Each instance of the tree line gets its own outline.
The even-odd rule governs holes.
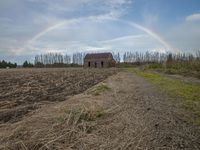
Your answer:
[[[1,61],[0,62],[0,68],[16,68],[17,67],[17,63],[14,63],[8,62],[4,60],[3,60]]]
[[[172,53],[166,53],[152,52],[146,51],[148,52],[136,52],[112,53],[113,55],[113,57],[117,63],[128,63],[141,64],[160,63],[158,64],[167,63],[173,63],[177,62],[181,63],[190,62],[199,62],[200,55],[200,51],[198,51],[194,54],[190,53],[176,53],[178,54]],[[34,64],[37,65],[53,65],[58,64],[56,65],[67,64],[72,64],[83,65],[84,61],[84,56],[85,58],[86,53],[82,53],[80,52],[78,53],[73,53],[71,56],[67,54],[64,55],[60,53],[50,53],[38,55],[35,56],[35,60]]]
[[[83,65],[84,61],[84,56],[85,58],[86,53],[82,52],[77,52],[79,53],[73,53],[72,55],[66,54],[64,55],[60,53],[49,53],[38,55],[35,56],[34,64],[37,66],[50,66],[57,65],[55,66],[61,65],[59,66],[66,65],[81,65],[79,66]],[[120,53],[114,54],[116,53],[111,53],[113,54],[113,58],[117,61],[115,62],[120,62],[121,58],[120,57]]]
[[[17,66],[17,63],[8,62],[4,60],[3,60],[1,61],[0,62],[0,68],[17,68],[18,64]],[[31,63],[26,60],[23,64],[22,67],[27,68],[34,67],[34,64]]]
[[[141,65],[146,64],[159,64],[160,66],[164,65],[168,67],[177,68],[185,67],[192,68],[199,70],[200,68],[200,51],[196,51],[196,53],[166,53],[152,52],[146,51],[148,52],[137,52],[111,53],[113,54],[113,58],[116,60],[117,64],[122,64],[120,63],[127,64]],[[75,53],[71,54],[73,55],[66,54],[64,55],[60,53],[49,53],[37,55],[35,56],[34,63],[29,63],[31,62],[25,61],[22,66],[23,67],[74,67],[78,67],[83,65],[86,53],[82,52],[79,52]],[[4,61],[0,61],[0,68],[5,68],[7,67],[12,68],[16,68],[18,64],[14,63],[8,62]]]
[[[60,53],[45,53],[47,54],[36,55],[35,58],[34,63],[36,67],[44,67],[42,66],[49,67],[57,67],[61,66],[59,67],[70,66],[79,66],[83,65],[83,60],[86,54],[84,53],[73,53],[72,56],[71,56],[67,54],[64,55]]]
[[[127,63],[130,67],[130,64],[135,65],[148,65],[150,68],[155,69],[166,69],[170,71],[171,72],[175,72],[178,70],[180,70],[182,72],[195,71],[193,72],[200,71],[200,51],[196,51],[195,53],[182,53],[167,53],[149,52],[142,53],[136,52],[125,52],[123,55],[123,63],[125,67]]]

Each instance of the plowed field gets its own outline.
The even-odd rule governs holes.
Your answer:
[[[90,70],[84,69],[75,69],[69,68],[71,69],[62,68],[64,69],[26,69],[4,70],[0,70],[0,123],[9,121],[13,122],[17,121],[26,114],[31,111],[47,103],[54,103],[60,101],[66,100],[70,96],[80,93],[84,91],[90,87],[100,82],[109,76],[114,74],[117,71],[113,69],[88,69]]]

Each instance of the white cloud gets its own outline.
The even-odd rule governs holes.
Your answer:
[[[167,39],[174,47],[182,50],[193,49],[199,49],[200,47],[200,41],[199,43],[200,35],[200,24],[199,24],[195,22],[185,22],[182,24],[180,24],[173,27],[169,32],[165,33],[165,35]]]
[[[156,49],[156,51],[163,51],[163,47],[171,47],[170,44],[179,48],[185,47],[198,48],[200,47],[199,41],[200,37],[200,24],[196,21],[200,20],[200,14],[198,13],[187,16],[185,19],[184,25],[178,25],[177,22],[173,22],[174,29],[168,26],[166,28],[160,21],[164,18],[161,13],[147,10],[145,12],[143,5],[139,11],[136,7],[138,3],[134,0],[55,0],[2,0],[0,3],[0,55],[33,55],[53,50],[63,52],[75,51],[100,50],[98,51],[117,49],[125,50]],[[154,29],[161,34],[165,34],[164,38],[148,28]],[[144,27],[134,23],[131,21],[133,21],[146,26]],[[156,27],[162,27],[158,30]]]
[[[200,21],[200,13],[195,13],[197,14],[193,14],[186,17],[186,21]]]
[[[55,3],[55,0],[22,0],[18,2],[17,0],[7,0],[0,2],[0,8],[3,7],[4,13],[13,14],[7,18],[0,16],[0,48],[1,54],[16,55],[16,54],[20,55],[24,53],[30,53],[30,52],[34,45],[32,46],[29,45],[31,41],[37,40],[47,32],[51,31],[58,26],[62,28],[66,27],[63,25],[68,20],[84,20],[82,21],[77,21],[83,23],[89,20],[94,21],[98,23],[107,20],[113,20],[120,17],[125,13],[128,6],[133,0],[69,0],[57,0]],[[87,34],[78,29],[77,35],[81,36],[81,32],[83,34],[82,37],[88,34],[92,35],[102,35],[102,33],[98,33],[98,31],[88,30]],[[67,32],[60,32],[58,36],[62,37]],[[39,49],[42,47],[36,47],[33,49]],[[88,28],[94,28],[90,26],[89,22]],[[4,11],[5,8],[10,11]],[[69,35],[70,38],[75,35]],[[48,42],[56,42],[50,40]],[[27,42],[29,46],[25,46]],[[30,46],[29,52],[27,50]],[[64,47],[62,44],[60,47]],[[62,40],[65,41],[65,39]]]
[[[136,50],[140,51],[143,50],[143,51],[156,49],[160,48],[164,49],[163,45],[152,37],[150,35],[146,34],[141,34],[137,35],[128,35],[116,38],[110,40],[102,41],[99,42],[99,45],[103,45],[107,47],[110,47],[111,51],[113,49],[119,50],[117,49],[132,50]]]
[[[122,14],[120,13],[122,12],[117,11],[113,11],[111,12],[110,12],[106,14],[94,16],[92,16],[89,17],[87,18],[93,21],[100,22],[107,20],[114,20],[119,18],[119,16],[120,18]]]
[[[128,6],[128,5],[132,3],[133,0],[57,0],[55,3],[55,0],[27,0],[30,2],[35,3],[39,5],[44,5],[45,7],[43,8],[49,11],[49,12],[58,13],[63,13],[61,12],[67,13],[65,12],[70,13],[79,11],[83,11],[82,14],[87,14],[87,12],[91,12],[99,14],[99,13],[102,14],[118,10],[118,11],[125,10]]]
[[[144,23],[145,25],[150,27],[155,26],[156,23],[158,22],[159,18],[158,14],[145,13],[144,15],[143,13]]]
[[[164,50],[164,49],[163,45],[152,37],[147,34],[140,34],[138,35],[128,35],[122,36],[108,40],[96,41],[97,40],[91,41],[93,40],[87,41],[89,40],[83,41],[54,41],[54,42],[50,40],[46,41],[40,41],[36,43],[35,44],[32,50],[33,51],[37,53],[42,53],[51,51],[65,53],[70,53],[78,51],[114,51],[119,51],[123,52],[129,50],[141,51],[154,50],[160,50],[158,51]],[[34,47],[40,47],[40,49],[36,49],[34,50]],[[78,30],[75,34],[79,32]],[[98,32],[95,33],[98,34]]]

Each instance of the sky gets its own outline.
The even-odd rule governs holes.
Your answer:
[[[35,55],[51,52],[57,52],[65,54],[71,54],[75,52],[91,52],[96,51],[100,52],[109,51],[115,52],[136,51],[142,52],[146,51],[171,52],[192,52],[200,49],[200,0],[0,0],[0,60],[5,59],[9,61],[20,63],[26,60],[33,61]]]

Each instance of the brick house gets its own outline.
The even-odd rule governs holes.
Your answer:
[[[93,54],[87,54],[84,59],[84,68],[104,68],[115,67],[116,62],[113,57],[111,53],[95,53]]]

